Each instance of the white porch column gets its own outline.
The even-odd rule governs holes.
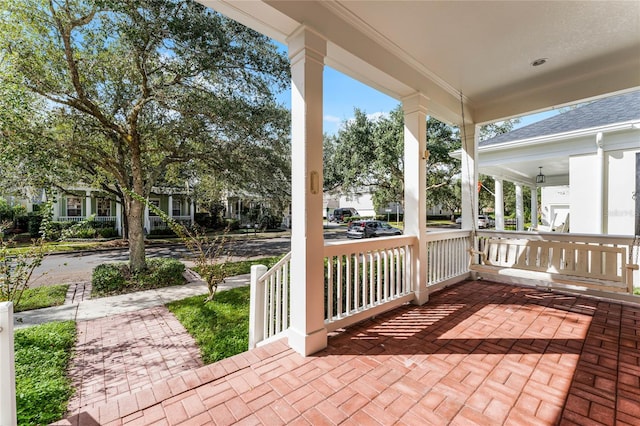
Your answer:
[[[479,131],[476,131],[476,125],[472,123],[460,127],[462,150],[461,188],[462,190],[462,229],[477,229],[478,205],[478,195],[477,184],[478,180],[477,161],[477,146],[476,135],[479,135]]]
[[[603,133],[599,131],[596,136],[597,160],[596,166],[594,171],[596,186],[594,190],[593,206],[594,216],[595,233],[600,234],[604,233],[604,214],[605,198],[604,200],[605,187],[604,183],[605,175],[604,171],[606,158],[604,154],[604,148]]]
[[[174,195],[170,194],[168,196],[168,216],[169,218],[173,218],[173,196]]]
[[[85,196],[85,218],[87,218],[92,214],[91,201],[91,191],[86,191]]]
[[[116,197],[115,208],[115,227],[117,231],[119,236],[123,236],[122,217],[122,200],[118,197],[117,199]]]
[[[414,268],[416,272],[413,277],[413,286],[415,293],[414,303],[421,304],[428,302],[427,275],[427,253],[425,240],[426,236],[426,162],[427,158],[426,145],[426,123],[428,98],[420,93],[418,93],[403,99],[404,123],[404,234],[416,236],[419,241],[414,249]]]
[[[60,202],[59,200],[61,195],[57,192],[53,191],[52,194],[52,198],[53,198],[51,206],[52,212],[52,220],[56,222],[59,218],[60,214]]]
[[[523,199],[522,184],[518,183],[515,183],[516,207],[516,221],[517,231],[524,231],[524,214]]]
[[[149,198],[146,198],[147,202],[145,203],[143,219],[143,224],[144,228],[146,231],[146,233],[150,233],[151,229],[150,227],[149,210],[149,206],[148,208],[149,202]]]
[[[292,91],[291,109],[292,121],[292,217],[291,246],[292,253],[291,266],[291,324],[288,334],[289,345],[296,351],[305,356],[317,352],[327,346],[327,331],[324,324],[324,248],[322,207],[323,195],[323,97],[323,76],[324,58],[326,54],[326,40],[308,28],[302,27],[287,40],[291,65]]]
[[[495,229],[499,231],[504,231],[504,201],[503,184],[503,180],[498,178],[494,178],[495,198]]]
[[[15,367],[13,317],[13,302],[0,302],[0,425],[13,426],[17,425],[16,406]]]
[[[189,208],[190,216],[190,223],[192,227],[195,223],[195,202],[193,196],[190,200]]]
[[[532,229],[537,230],[538,228],[538,203],[537,190],[537,186],[530,186],[531,196],[531,225]]]

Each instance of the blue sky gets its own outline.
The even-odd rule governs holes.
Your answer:
[[[325,134],[336,134],[342,123],[353,117],[354,108],[359,108],[367,114],[372,116],[388,113],[399,105],[399,101],[361,83],[325,65],[323,86],[324,100],[324,120],[323,124]],[[516,128],[521,127],[557,114],[559,111],[551,110],[521,118]],[[289,109],[290,105],[290,90],[278,97],[279,101],[283,102]]]

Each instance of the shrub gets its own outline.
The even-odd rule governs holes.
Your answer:
[[[77,229],[74,233],[73,237],[78,238],[84,239],[95,238],[97,234],[97,233],[96,229],[90,227],[86,228]]]
[[[102,228],[97,230],[98,235],[102,238],[113,238],[118,236],[118,233],[116,229],[112,228]]]
[[[239,229],[240,227],[240,222],[237,220],[233,219],[229,219],[227,222],[227,229],[230,231],[234,231]]]
[[[184,284],[185,280],[182,275],[186,267],[179,260],[175,259],[156,258],[147,260],[147,270],[136,274],[132,274],[127,263],[123,262],[104,264],[98,266],[94,269],[92,279],[92,295],[97,296],[101,296],[115,294],[122,294],[137,291]]]
[[[184,278],[182,275],[185,270],[185,266],[179,261],[175,259],[159,258],[147,259],[148,271],[135,277],[139,280],[139,286],[147,288],[157,288],[161,287],[179,285],[184,283]]]
[[[37,213],[29,213],[27,216],[27,229],[31,237],[35,238],[39,237],[41,225],[43,217]],[[15,224],[20,227],[18,223]]]
[[[94,268],[92,276],[92,293],[101,294],[107,294],[118,291],[124,287],[129,277],[129,269],[126,263],[112,263],[108,264],[102,264]]]

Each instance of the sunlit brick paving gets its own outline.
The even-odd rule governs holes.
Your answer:
[[[527,288],[478,281],[463,283],[433,295],[425,306],[408,305],[330,336],[328,348],[305,359],[288,348],[283,340],[157,383],[131,397],[117,399],[105,405],[86,410],[59,424],[267,424],[405,424],[409,425],[442,424],[518,425],[585,424],[623,425],[640,423],[640,362],[639,347],[640,305],[620,303]]]

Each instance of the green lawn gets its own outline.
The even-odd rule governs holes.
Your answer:
[[[211,302],[203,303],[206,295],[192,297],[178,301],[172,302],[167,305],[168,309],[175,315],[195,340],[200,349],[202,358],[206,365],[248,350],[248,329],[250,292],[248,287],[240,287],[216,293],[215,299]]]
[[[278,262],[283,256],[276,256],[272,257],[266,257],[254,260],[249,260],[233,262],[228,262],[221,264],[217,264],[212,266],[215,270],[219,270],[223,268],[226,273],[226,276],[233,276],[247,274],[251,272],[251,266],[256,265],[264,265],[268,268],[270,268]],[[202,272],[199,267],[194,268],[199,274]]]
[[[76,339],[76,330],[74,321],[54,322],[15,331],[14,340],[15,344],[16,400],[18,420],[18,425],[44,425],[61,419],[65,413],[69,398],[73,393],[71,382],[66,373],[67,368]]]
[[[25,289],[20,299],[19,304],[14,306],[14,311],[17,312],[62,305],[64,302],[67,290],[69,286],[68,284],[60,284],[62,285],[46,286]]]

